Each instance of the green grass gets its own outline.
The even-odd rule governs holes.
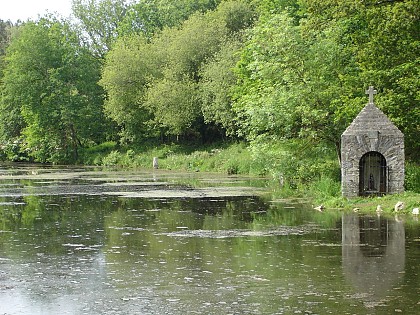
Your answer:
[[[144,168],[151,169],[153,158],[157,156],[159,163],[159,168],[168,170],[194,172],[213,172],[231,175],[243,175],[264,176],[269,179],[268,184],[272,192],[272,196],[276,198],[302,197],[316,205],[323,204],[328,209],[341,209],[345,211],[359,208],[361,212],[374,212],[379,204],[385,212],[392,213],[394,206],[398,201],[403,201],[406,206],[404,212],[411,212],[413,208],[420,206],[420,166],[407,162],[406,175],[406,186],[410,191],[400,195],[390,195],[381,197],[359,198],[348,199],[341,196],[341,190],[339,176],[339,166],[335,156],[333,150],[324,144],[316,145],[294,141],[292,142],[259,143],[250,146],[244,143],[221,143],[210,146],[184,146],[180,144],[165,144],[147,143],[134,147],[120,147],[114,142],[108,142],[83,151],[83,164],[129,168]]]
[[[262,171],[258,167],[258,163],[254,163],[249,148],[243,143],[239,143],[223,144],[218,146],[206,147],[201,147],[183,146],[176,144],[168,144],[156,146],[150,146],[119,148],[111,143],[95,147],[84,151],[82,164],[89,164],[107,166],[118,166],[132,168],[151,168],[154,156],[158,158],[160,169],[201,172],[216,172],[228,174],[260,175]]]
[[[366,212],[371,213],[376,212],[377,206],[380,205],[384,213],[395,213],[394,208],[398,201],[402,201],[405,205],[404,209],[397,212],[404,214],[411,213],[413,208],[420,207],[420,195],[417,193],[408,191],[400,194],[387,195],[380,197],[370,197],[364,198],[360,197],[351,199],[343,198],[341,200],[344,210],[351,210],[357,208],[362,212]]]

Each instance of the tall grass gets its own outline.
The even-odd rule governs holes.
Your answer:
[[[418,165],[412,162],[407,162],[405,166],[405,189],[413,192],[420,193],[420,165]]]
[[[243,143],[234,143],[227,145],[225,144],[218,147],[203,148],[197,147],[185,147],[176,144],[147,147],[128,148],[122,149],[110,144],[95,147],[84,152],[83,156],[85,164],[90,164],[106,166],[116,166],[140,168],[151,168],[154,156],[158,158],[160,169],[176,170],[202,172],[216,172],[230,174],[252,174],[257,175],[262,172],[258,168],[258,163],[254,163],[249,148]]]
[[[263,141],[259,140],[247,145],[243,143],[237,143],[223,144],[211,147],[198,147],[184,146],[177,144],[155,145],[144,145],[140,147],[120,148],[113,141],[89,149],[83,152],[84,164],[90,164],[106,166],[118,166],[132,168],[152,168],[153,157],[157,157],[160,169],[196,172],[214,172],[232,175],[236,174],[247,175],[265,176],[272,179],[270,183],[274,195],[281,197],[288,197],[293,196],[309,198],[316,203],[322,203],[331,207],[342,207],[350,203],[341,196],[340,169],[334,148],[324,143],[310,143],[303,141]],[[406,170],[406,190],[416,193],[420,193],[420,166],[412,163],[407,163]]]

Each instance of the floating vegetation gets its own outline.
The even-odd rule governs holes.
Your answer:
[[[210,188],[186,188],[164,189],[158,189],[135,191],[118,191],[108,192],[105,194],[111,195],[115,195],[123,197],[132,198],[209,198],[232,197],[250,196],[254,196],[258,194],[258,189],[253,188],[249,187],[214,187]]]
[[[418,307],[419,285],[418,263],[420,235],[417,222],[398,221],[392,218],[328,211],[322,213],[310,210],[304,199],[280,199],[270,202],[263,196],[264,188],[249,186],[238,177],[217,179],[213,174],[206,182],[206,175],[153,172],[102,172],[53,168],[33,172],[22,170],[0,179],[0,238],[0,313],[32,315],[55,314],[242,314],[330,314],[401,313],[414,314]],[[17,185],[1,186],[11,182]]]
[[[240,229],[234,230],[185,230],[173,232],[165,233],[161,233],[161,235],[166,235],[172,237],[188,237],[211,238],[223,238],[246,237],[261,237],[274,236],[297,235],[302,235],[313,232],[316,227],[312,225],[308,226],[304,226],[294,227],[286,226],[276,227],[275,229],[256,231],[258,230],[244,230]]]

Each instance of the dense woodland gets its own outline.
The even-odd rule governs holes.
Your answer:
[[[137,0],[73,0],[73,19],[65,19],[50,14],[35,21],[0,21],[0,131],[1,153],[4,159],[60,163],[80,163],[80,151],[111,141],[123,146],[135,146],[147,142],[162,143],[175,142],[208,144],[225,141],[245,141],[261,161],[283,154],[287,157],[277,163],[292,163],[293,157],[308,148],[312,151],[303,154],[326,154],[339,152],[340,135],[367,102],[366,89],[371,84],[379,91],[374,101],[405,134],[407,159],[418,163],[420,148],[420,4],[419,0]]]

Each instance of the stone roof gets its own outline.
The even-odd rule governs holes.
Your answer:
[[[365,106],[357,116],[344,132],[343,135],[350,135],[355,134],[366,133],[366,131],[378,131],[383,134],[385,134],[403,137],[402,133],[389,119],[383,112],[372,103],[370,103]]]

